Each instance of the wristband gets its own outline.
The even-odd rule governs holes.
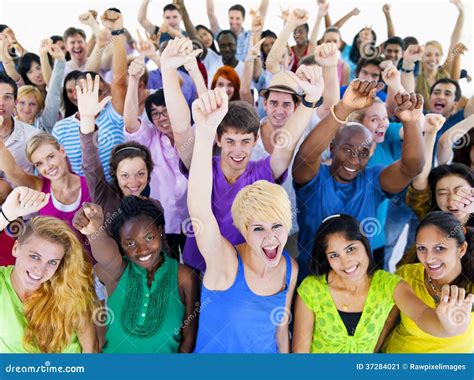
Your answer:
[[[2,208],[0,208],[0,213],[8,223],[12,223],[11,222],[6,216]]]
[[[121,28],[123,29],[119,29],[112,31],[111,30],[111,35],[113,36],[117,36],[125,33],[125,28]]]
[[[342,124],[346,124],[349,120],[349,116],[347,116],[345,120],[339,120],[335,114],[335,108],[336,104],[334,104],[330,109],[332,117],[339,123]]]
[[[312,102],[307,101],[305,97],[305,94],[302,98],[302,103],[305,107],[312,108],[313,108],[313,109],[317,107],[317,105],[318,101]]]
[[[402,66],[400,70],[405,73],[410,73],[414,72],[414,69],[404,69]]]

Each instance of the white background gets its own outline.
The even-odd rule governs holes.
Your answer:
[[[13,28],[22,44],[30,51],[37,52],[40,39],[55,34],[61,35],[68,26],[84,27],[88,36],[91,32],[78,21],[78,15],[90,9],[96,9],[100,14],[107,8],[113,6],[119,8],[124,16],[125,25],[134,35],[138,27],[137,14],[141,1],[133,0],[100,0],[88,1],[66,0],[46,0],[42,1],[22,0],[0,0],[0,23],[8,25]],[[445,54],[449,46],[449,41],[458,13],[454,5],[447,0],[439,1],[417,0],[392,0],[392,18],[394,22],[396,34],[402,37],[413,35],[422,43],[433,39],[442,42]],[[356,6],[361,10],[360,14],[350,19],[342,28],[343,39],[350,45],[354,36],[364,25],[371,25],[377,34],[379,43],[386,39],[386,27],[384,15],[381,9],[385,1],[364,1],[330,0],[330,14],[333,22]],[[280,5],[286,8],[290,6],[307,9],[310,13],[310,28],[314,21],[317,10],[317,0],[280,0],[270,0],[270,5],[264,29],[270,29],[278,33],[282,26],[282,21],[277,16],[280,12]],[[466,10],[465,23],[462,41],[469,49],[462,61],[462,68],[466,68],[473,77],[474,75],[473,35],[472,16],[473,9],[471,0],[464,0]],[[244,5],[247,11],[252,7],[257,8],[260,0],[215,0],[216,13],[222,28],[228,27],[227,12],[229,6],[238,3]],[[204,0],[186,0],[186,5],[194,24],[209,25]],[[168,2],[152,0],[148,9],[148,17],[153,23],[160,25],[162,21],[162,8]],[[473,93],[472,82],[468,84],[464,78],[460,83],[464,94],[469,95]],[[249,27],[250,19],[246,18],[245,27]],[[320,36],[324,28],[322,24]]]

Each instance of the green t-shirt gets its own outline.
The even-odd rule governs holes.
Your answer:
[[[354,335],[350,336],[339,314],[330,292],[325,276],[307,276],[298,289],[298,293],[308,308],[314,312],[315,318],[313,336],[310,353],[373,353],[386,320],[394,304],[393,295],[395,289],[400,280],[400,277],[378,269],[373,276],[363,311]]]
[[[129,261],[117,286],[108,300],[108,316],[106,338],[106,343],[103,349],[103,353],[177,353],[181,342],[181,328],[187,321],[183,321],[185,312],[185,308],[180,298],[178,286],[178,262],[165,255],[163,263],[155,273],[151,288],[147,284],[147,273],[145,269]]]
[[[24,331],[27,325],[27,321],[24,315],[22,302],[13,288],[11,281],[11,276],[14,266],[8,266],[6,267],[0,267],[0,353],[30,353],[23,346],[23,341]],[[61,352],[65,353],[81,353],[82,350],[76,334],[74,334],[71,343],[66,349]],[[35,350],[34,353],[39,353],[39,350]]]

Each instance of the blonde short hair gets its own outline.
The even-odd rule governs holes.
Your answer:
[[[51,145],[55,147],[55,149],[60,150],[61,146],[55,137],[50,134],[45,132],[42,132],[38,134],[31,137],[26,146],[25,151],[26,157],[32,164],[32,158],[31,158],[33,154],[41,145],[46,144]]]
[[[425,47],[425,48],[431,45],[432,46],[433,46],[439,50],[441,55],[443,55],[443,51],[441,43],[437,41],[433,40],[431,41],[426,42]]]
[[[24,85],[19,88],[18,93],[17,99],[19,100],[21,98],[25,96],[32,95],[34,96],[37,102],[38,106],[38,113],[44,109],[44,101],[45,103],[44,97],[40,90],[36,87],[32,85]]]
[[[292,227],[291,208],[291,203],[285,190],[282,186],[271,183],[265,180],[259,180],[252,184],[245,187],[239,191],[232,205],[231,212],[234,224],[243,236],[247,233],[249,225],[255,220],[273,223],[278,222],[283,224],[289,231]]]

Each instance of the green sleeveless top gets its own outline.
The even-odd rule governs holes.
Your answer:
[[[350,336],[339,314],[330,292],[325,276],[307,276],[297,290],[299,295],[308,308],[314,312],[315,318],[312,343],[310,353],[373,353],[379,337],[385,324],[387,318],[394,304],[393,295],[395,289],[401,278],[380,269],[374,273],[361,316],[354,335]]]
[[[127,260],[127,265],[121,278],[116,288],[108,300],[106,343],[103,348],[103,353],[174,353],[178,352],[181,340],[181,327],[183,323],[185,308],[180,298],[178,287],[178,262],[163,254],[164,261],[155,273],[151,288],[147,284],[147,273],[145,269]]]
[[[7,266],[5,267],[0,267],[0,353],[40,353],[38,349],[31,351],[27,351],[23,345],[24,332],[28,322],[25,317],[24,313],[23,304],[14,289],[11,282],[11,276],[14,266]],[[82,349],[77,336],[74,332],[72,336],[70,344],[61,353],[81,353]]]

